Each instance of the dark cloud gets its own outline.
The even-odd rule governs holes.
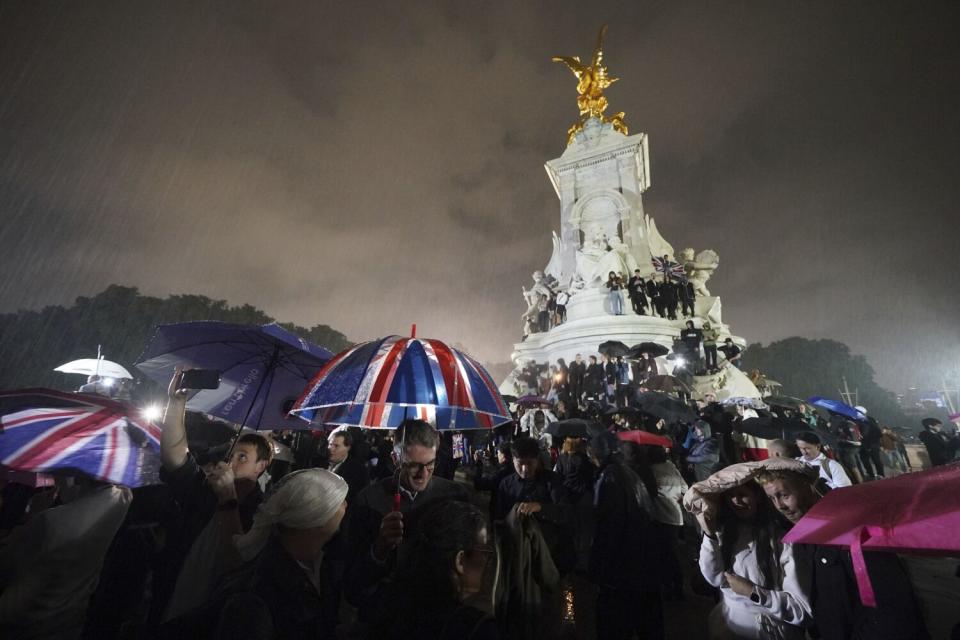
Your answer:
[[[725,318],[747,339],[767,341],[791,335],[837,338],[866,354],[889,386],[937,382],[943,369],[960,366],[956,264],[960,53],[957,6],[920,3],[594,3],[358,3],[116,2],[74,4],[11,2],[0,4],[0,254],[2,310],[66,302],[115,282],[137,285],[149,293],[192,292],[258,305],[276,316],[303,324],[330,323],[356,340],[398,331],[417,321],[421,332],[464,344],[484,360],[505,360],[519,335],[520,287],[550,256],[550,231],[559,224],[558,203],[541,165],[563,152],[566,129],[576,117],[572,76],[548,58],[554,54],[589,55],[599,24],[608,21],[607,60],[620,81],[608,91],[613,111],[625,110],[631,131],[649,134],[653,177],[644,205],[674,247],[716,248],[722,261],[710,288],[723,297]]]

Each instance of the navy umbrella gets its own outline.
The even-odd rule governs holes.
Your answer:
[[[286,416],[310,380],[332,356],[331,352],[304,340],[276,324],[250,326],[214,321],[196,321],[158,326],[135,366],[155,382],[166,386],[178,366],[184,369],[213,369],[220,372],[221,379],[220,388],[198,391],[188,400],[187,408],[231,423],[256,429],[302,429],[310,426],[304,421]]]
[[[855,408],[848,405],[840,401],[818,396],[809,397],[809,403],[815,406],[825,409],[830,412],[836,414],[846,417],[854,421],[867,421],[867,416]]]

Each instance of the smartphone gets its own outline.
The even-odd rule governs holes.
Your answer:
[[[181,389],[190,389],[194,390],[201,389],[217,389],[220,385],[220,371],[211,369],[193,369],[183,372],[180,385]]]

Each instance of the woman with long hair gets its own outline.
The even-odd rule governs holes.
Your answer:
[[[489,541],[487,521],[481,510],[472,504],[456,501],[445,501],[430,507],[419,519],[416,536],[405,542],[401,549],[395,579],[370,637],[396,639],[421,638],[431,640],[494,640],[498,637],[495,618],[469,603],[483,591],[486,569],[495,565],[496,551]]]
[[[722,599],[709,616],[709,632],[712,639],[800,640],[805,637],[804,626],[812,619],[806,578],[800,574],[791,545],[780,542],[784,531],[761,487],[751,479],[722,493],[710,509],[698,514],[697,518],[704,533],[699,560],[700,569],[706,581],[721,591]]]

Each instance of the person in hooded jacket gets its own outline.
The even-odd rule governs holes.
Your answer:
[[[687,439],[684,443],[684,448],[688,450],[686,461],[692,468],[695,479],[699,482],[707,479],[712,473],[716,471],[716,467],[720,460],[720,448],[718,440],[712,437],[711,425],[702,420],[697,420],[688,432]]]
[[[661,584],[660,562],[664,554],[652,530],[652,498],[641,478],[623,461],[617,436],[605,431],[593,437],[588,448],[589,455],[599,470],[594,492],[595,530],[588,571],[590,578],[599,588],[596,610],[597,637],[612,640],[632,638],[634,633],[647,640],[658,640],[665,637]]]

